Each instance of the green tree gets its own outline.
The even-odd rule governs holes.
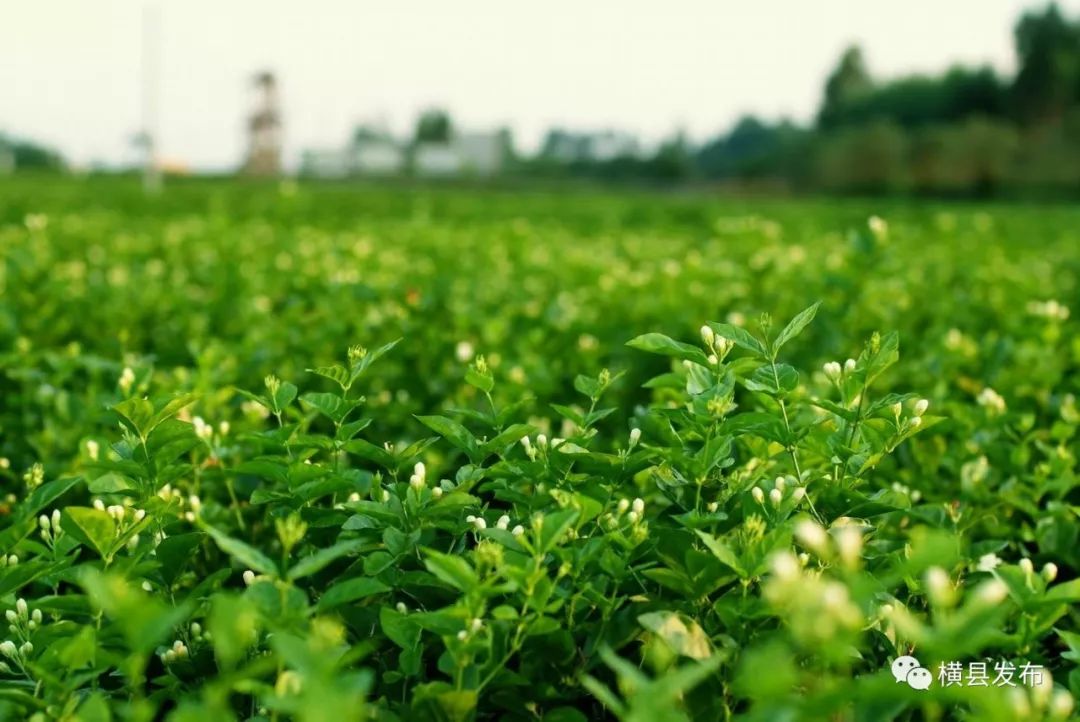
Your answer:
[[[1027,125],[1060,121],[1068,107],[1076,103],[1080,94],[1080,28],[1066,19],[1054,3],[1042,11],[1026,13],[1017,24],[1015,31],[1015,43],[1018,62],[1018,71],[1012,87],[1014,107],[1018,118]]]
[[[443,109],[428,109],[421,114],[417,122],[414,138],[414,143],[447,143],[453,135],[453,127],[450,115]]]
[[[823,101],[818,120],[820,126],[824,128],[833,127],[847,105],[873,90],[873,82],[866,68],[861,49],[857,46],[850,46],[843,54],[835,70],[831,73],[826,82]]]

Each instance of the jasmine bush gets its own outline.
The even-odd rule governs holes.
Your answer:
[[[817,226],[840,220],[823,206],[796,242],[784,238],[785,223],[754,216],[712,218],[707,227],[722,241],[690,242],[713,207],[642,198],[563,199],[570,221],[544,221],[544,199],[522,199],[524,218],[450,190],[404,210],[372,191],[353,228],[332,191],[254,189],[246,202],[280,215],[264,220],[197,204],[229,190],[194,188],[153,215],[53,208],[0,225],[2,345],[0,599],[9,627],[0,644],[0,711],[7,718],[45,720],[699,720],[1070,719],[1080,689],[1075,459],[1077,346],[1067,305],[1048,296],[1076,290],[1076,252],[1063,250],[1054,277],[982,211],[964,217],[922,216],[895,225],[862,213],[846,238]],[[893,663],[910,656],[934,675],[928,690],[898,681]],[[972,664],[988,664],[991,684],[971,685]],[[1013,685],[993,683],[995,666],[1017,669]],[[620,217],[597,230],[585,208]],[[679,258],[662,247],[666,232],[687,252]],[[979,259],[962,255],[976,241],[990,245]],[[982,278],[991,285],[953,287],[959,277]],[[477,276],[457,278],[463,252]],[[792,311],[793,298],[823,300]],[[952,238],[947,223],[971,225]]]

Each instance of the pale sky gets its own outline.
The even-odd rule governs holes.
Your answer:
[[[725,129],[744,112],[808,121],[816,110],[824,79],[846,44],[861,43],[876,76],[939,70],[952,63],[991,64],[1007,73],[1013,68],[1012,26],[1023,9],[1046,4],[1022,0],[669,0],[547,0],[540,2],[501,0],[307,0],[298,3],[269,0],[0,0],[0,130],[52,143],[78,164],[98,159],[114,163],[133,157],[129,139],[142,125],[141,34],[145,4],[159,6],[158,138],[162,156],[198,169],[230,168],[242,159],[250,75],[264,67],[277,73],[282,91],[287,158],[294,164],[302,148],[342,146],[358,121],[382,119],[404,135],[421,109],[435,104],[449,108],[458,126],[479,131],[507,123],[514,128],[519,147],[532,148],[551,125],[562,124],[585,129],[622,128],[653,141],[681,127],[698,141]],[[1058,3],[1072,16],[1080,14],[1080,0]]]

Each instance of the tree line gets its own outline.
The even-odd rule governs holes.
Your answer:
[[[650,154],[625,154],[599,160],[582,155],[564,163],[552,152],[560,139],[575,134],[553,129],[538,156],[521,162],[522,169],[536,173],[565,174],[608,179],[694,180],[742,185],[853,193],[915,193],[982,196],[1017,192],[1080,193],[1080,21],[1068,19],[1055,4],[1022,15],[1014,30],[1017,72],[1008,79],[989,67],[953,67],[938,75],[920,75],[882,80],[872,77],[860,47],[847,48],[826,80],[815,121],[804,126],[787,120],[773,122],[745,115],[727,131],[696,147],[678,133]]]

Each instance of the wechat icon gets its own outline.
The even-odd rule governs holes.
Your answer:
[[[900,656],[891,665],[892,673],[897,683],[905,682],[911,687],[917,690],[925,690],[930,687],[933,677],[930,671],[922,667],[917,659],[911,656]]]

